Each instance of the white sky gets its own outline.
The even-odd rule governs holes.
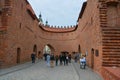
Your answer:
[[[28,0],[32,6],[32,7],[35,12],[37,16],[38,17],[41,12],[42,16],[42,17],[44,24],[46,20],[48,20],[48,24],[51,25],[62,26],[66,26],[75,25],[77,21],[79,15],[83,2],[87,1],[85,0]]]

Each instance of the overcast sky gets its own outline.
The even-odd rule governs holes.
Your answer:
[[[79,15],[83,2],[87,1],[85,0],[28,0],[30,3],[34,11],[37,16],[38,17],[41,12],[42,16],[42,17],[44,24],[47,19],[49,25],[53,25],[54,27],[54,25],[58,26],[56,25],[60,26],[75,25],[77,21],[77,19]]]

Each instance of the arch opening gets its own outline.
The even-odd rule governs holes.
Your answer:
[[[36,57],[38,57],[37,52],[37,46],[35,44],[33,47],[33,52],[35,53]]]
[[[51,54],[49,55],[54,54],[55,50],[50,44],[48,44],[44,46],[43,51],[44,59],[47,60],[47,55],[49,54]]]
[[[91,67],[93,70],[94,66],[94,49],[92,47],[91,52]]]
[[[43,50],[43,54],[54,54],[55,50],[50,44],[49,44],[45,45],[45,46]]]

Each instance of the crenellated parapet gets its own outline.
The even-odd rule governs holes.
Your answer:
[[[46,31],[51,32],[59,32],[57,33],[62,32],[71,32],[76,30],[77,29],[77,25],[69,26],[53,26],[49,25],[39,24],[39,27]]]

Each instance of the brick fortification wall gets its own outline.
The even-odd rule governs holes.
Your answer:
[[[42,29],[39,38],[40,36],[41,40],[43,40],[44,43],[41,44],[42,50],[43,48],[46,44],[50,45],[54,48],[53,53],[56,54],[60,54],[61,51],[67,51],[71,53],[73,52],[77,52],[78,50],[77,40],[76,42],[77,38],[77,35],[76,30],[77,26],[75,27],[76,26],[69,28],[52,28],[48,26],[44,26],[40,25],[39,27]],[[71,45],[72,42],[72,45],[75,45],[73,46],[71,46]]]
[[[118,0],[88,0],[86,4],[85,2],[81,10],[84,11],[80,13],[78,21],[78,30],[80,35],[79,36],[79,40],[81,48],[82,53],[85,54],[87,51],[87,62],[90,67],[96,71],[102,74],[106,80],[110,80],[109,79],[105,77],[103,73],[104,71],[109,72],[110,69],[102,69],[102,67],[110,67],[115,69],[117,69],[113,67],[120,67],[120,47],[119,43],[120,43],[120,23],[119,24],[120,16],[120,1]],[[110,72],[111,74],[109,75],[114,77],[114,71],[113,74]],[[115,80],[118,78],[113,78],[113,80]]]
[[[110,70],[102,67],[120,67],[120,37],[120,22],[119,24],[120,18],[120,1],[118,0],[88,0],[84,3],[78,18],[78,25],[72,26],[67,26],[70,28],[62,27],[64,28],[50,26],[39,24],[39,21],[36,16],[33,10],[27,0],[0,0],[0,68],[3,68],[30,61],[30,53],[35,52],[38,58],[42,57],[43,53],[43,48],[44,50],[45,45],[47,45],[52,49],[52,53],[56,54],[60,54],[61,51],[68,51],[69,53],[81,51],[82,54],[86,54],[87,61],[87,65],[93,69],[95,71],[100,74],[104,74],[103,73],[105,70],[107,74]],[[110,75],[112,76],[112,74],[110,71]]]
[[[52,28],[51,30],[49,26],[47,29],[47,27],[39,25],[39,22],[30,5],[27,0],[1,0],[3,1],[2,4],[3,6],[1,7],[2,9],[0,16],[0,29],[3,33],[2,27],[4,27],[6,32],[7,33],[2,34],[1,32],[0,35],[2,35],[5,37],[0,39],[2,41],[0,45],[2,47],[0,50],[0,62],[1,62],[0,66],[5,67],[7,67],[15,65],[19,63],[24,63],[22,62],[30,61],[30,55],[33,51],[37,53],[36,54],[38,58],[42,56],[43,54],[43,50],[45,46],[45,45],[49,45],[52,49],[52,51],[56,56],[56,54],[60,54],[61,51],[67,51],[71,53],[73,52],[77,52],[78,50],[76,28],[76,26],[71,26],[68,28],[61,28],[63,29],[57,28]],[[5,7],[5,11],[4,9]],[[4,45],[3,43],[4,41]]]
[[[96,0],[89,0],[83,4],[82,11],[84,12],[81,12],[79,16],[78,23],[79,38],[78,40],[80,43],[82,54],[86,54],[87,56],[87,62],[89,66],[95,70],[95,71],[100,72],[102,64],[101,62],[102,60],[102,50],[101,46],[102,48],[101,37],[102,39],[101,35],[100,22],[99,16],[99,12],[98,1]],[[97,54],[98,52],[98,56]]]

